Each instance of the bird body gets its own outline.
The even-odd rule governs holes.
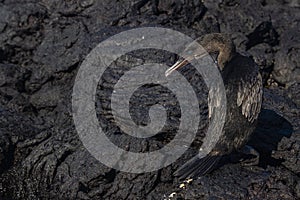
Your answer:
[[[181,167],[175,172],[175,175],[183,178],[199,176],[203,175],[211,171],[217,164],[221,157],[241,148],[246,144],[257,123],[257,119],[261,109],[262,99],[262,79],[258,67],[252,59],[236,52],[234,44],[228,35],[217,33],[212,33],[204,36],[196,40],[209,53],[218,53],[217,60],[218,66],[223,79],[224,85],[226,90],[227,106],[227,110],[225,122],[221,136],[212,151],[205,157],[201,158],[197,155]],[[191,60],[184,60],[176,63],[168,73],[185,65]],[[189,58],[195,57],[201,53],[196,51]]]

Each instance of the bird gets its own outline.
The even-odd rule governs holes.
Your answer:
[[[263,88],[262,77],[259,71],[259,68],[252,58],[243,55],[237,52],[233,42],[228,34],[220,33],[209,33],[195,40],[197,42],[204,48],[209,55],[217,55],[216,62],[224,83],[227,102],[227,107],[225,123],[221,135],[213,149],[204,157],[198,154],[188,161],[173,174],[181,179],[198,177],[206,175],[216,168],[222,157],[228,156],[235,151],[245,152],[248,149],[247,153],[251,152],[256,155],[257,155],[254,149],[245,145],[257,125],[258,117],[261,110],[262,102]],[[179,60],[165,72],[166,77],[174,71],[188,65],[192,60],[201,57],[203,54],[203,50],[190,49],[187,47],[184,52],[189,52],[185,58]]]

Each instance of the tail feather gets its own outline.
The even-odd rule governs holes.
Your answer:
[[[216,156],[207,155],[206,157],[202,158],[201,159],[198,155],[194,157],[185,164],[178,169],[174,174],[174,175],[179,177],[180,179],[193,178],[197,177],[202,176],[212,171],[216,166],[221,157],[222,156],[214,155]]]

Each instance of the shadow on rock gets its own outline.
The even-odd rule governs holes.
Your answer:
[[[278,147],[279,142],[285,137],[289,138],[293,132],[293,128],[291,124],[283,117],[279,115],[275,112],[267,109],[263,109],[260,114],[258,121],[258,125],[251,138],[248,144],[253,147],[258,151],[260,155],[259,162],[259,166],[266,168],[268,165],[273,166],[277,166],[281,164],[281,163],[285,161],[284,159],[276,159],[272,157],[272,152],[276,151]]]

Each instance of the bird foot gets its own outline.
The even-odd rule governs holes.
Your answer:
[[[238,152],[242,154],[240,160],[241,165],[244,166],[249,166],[258,165],[259,161],[259,152],[252,147],[247,145],[246,145]]]

